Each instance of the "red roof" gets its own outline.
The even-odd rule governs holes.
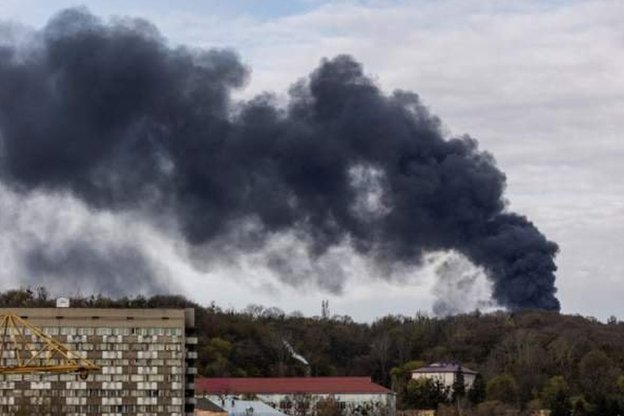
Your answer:
[[[286,378],[198,378],[195,382],[196,393],[213,394],[295,394],[300,393],[321,394],[370,393],[368,394],[393,393],[388,389],[375,383],[368,377],[290,377]]]

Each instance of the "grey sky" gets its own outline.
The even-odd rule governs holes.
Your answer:
[[[620,300],[624,295],[624,191],[622,159],[624,155],[624,29],[621,24],[624,3],[615,1],[395,1],[211,1],[122,1],[2,0],[0,19],[39,28],[57,9],[82,3],[99,16],[131,15],[150,19],[173,44],[183,43],[199,47],[232,47],[252,69],[252,80],[239,97],[246,98],[266,90],[284,95],[290,84],[313,69],[321,58],[347,52],[355,56],[386,91],[398,88],[416,91],[453,134],[469,133],[479,140],[481,147],[493,153],[507,177],[510,207],[532,219],[548,237],[560,244],[558,286],[563,312],[597,316],[622,315]],[[238,268],[208,267],[201,273],[183,261],[182,249],[145,224],[137,224],[127,218],[91,213],[69,197],[35,196],[25,202],[3,189],[0,219],[5,231],[0,239],[0,257],[9,260],[20,235],[36,235],[40,239],[68,238],[49,226],[49,221],[68,221],[79,230],[88,227],[91,232],[124,242],[139,237],[152,257],[175,276],[181,290],[198,301],[242,307],[251,302],[319,314],[320,300],[328,296],[310,287],[298,290],[282,288],[251,258]],[[331,311],[364,320],[385,313],[413,314],[417,310],[430,310],[433,302],[431,271],[423,270],[395,285],[364,278],[354,279],[343,297],[330,297]],[[52,202],[60,207],[51,219],[41,220],[42,212]],[[353,268],[356,275],[367,266],[355,258]],[[234,273],[238,279],[223,278]]]

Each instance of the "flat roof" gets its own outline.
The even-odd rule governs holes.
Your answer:
[[[161,309],[155,308],[151,309],[117,308],[0,308],[0,314],[12,313],[38,326],[66,326],[99,327],[105,324],[123,327],[144,327],[148,326],[169,327],[179,327],[184,324],[186,320],[192,320],[192,309]]]
[[[417,373],[415,374],[426,373],[457,373],[461,367],[462,373],[467,374],[472,374],[476,375],[478,372],[465,367],[460,364],[454,363],[447,363],[440,362],[436,363],[433,363],[425,367],[422,367],[411,371],[411,373]]]

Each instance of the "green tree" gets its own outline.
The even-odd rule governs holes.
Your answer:
[[[588,416],[590,413],[591,406],[586,400],[584,396],[580,395],[582,396],[577,396],[571,399],[571,403],[572,411],[574,416]]]
[[[479,404],[476,408],[476,413],[473,413],[477,416],[491,416],[512,415],[516,415],[518,414],[513,407],[505,403],[498,401],[486,401]]]
[[[454,375],[454,381],[452,387],[452,391],[453,401],[457,401],[465,396],[466,392],[465,387],[465,378],[461,366],[458,366],[457,370]]]
[[[340,403],[336,399],[332,397],[327,398],[322,400],[318,402],[316,407],[317,411],[316,416],[342,416],[344,412],[341,408]]]
[[[443,384],[440,380],[427,378],[411,379],[407,387],[407,395],[408,403],[415,408],[420,409],[436,409],[440,403],[444,404],[449,402],[451,396],[449,388]]]
[[[551,416],[569,416],[572,409],[568,384],[562,376],[555,376],[548,380],[548,381],[543,388],[540,395],[542,402],[547,408],[551,410]]]
[[[514,378],[508,374],[504,374],[493,378],[487,383],[486,394],[489,401],[498,401],[511,404],[516,404],[518,397],[518,387]]]
[[[227,375],[227,370],[230,365],[229,358],[233,348],[232,344],[228,341],[219,337],[215,337],[210,339],[206,345],[201,350],[207,364],[206,367],[201,369],[204,374],[208,376],[222,376]]]
[[[411,378],[411,374],[412,370],[419,368],[425,365],[424,361],[412,360],[414,361],[409,361],[399,366],[393,367],[390,372],[391,380],[391,387],[393,391],[397,393],[398,396],[397,407],[402,408],[406,406],[407,385]]]
[[[481,374],[477,374],[474,380],[472,385],[468,391],[467,396],[468,400],[474,405],[478,404],[484,401],[486,396],[486,386],[483,378]]]
[[[612,360],[601,350],[593,350],[585,354],[579,363],[579,381],[584,393],[586,393],[590,402],[597,402],[599,399],[615,393],[617,388],[617,380],[618,372],[614,365]]]
[[[624,394],[624,375],[620,375],[617,380],[618,391],[620,394]]]

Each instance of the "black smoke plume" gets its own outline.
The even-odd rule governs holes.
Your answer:
[[[72,294],[79,293],[83,290],[89,290],[95,293],[104,293],[117,297],[121,297],[130,293],[144,293],[157,294],[167,293],[170,288],[157,280],[158,271],[136,247],[120,245],[116,247],[108,248],[84,244],[82,240],[65,242],[62,247],[52,247],[34,243],[25,256],[25,267],[32,275],[30,281],[38,285],[45,285],[46,281],[54,280],[64,282],[64,290],[72,290]],[[83,287],[87,282],[91,287]]]
[[[402,91],[384,95],[353,58],[343,55],[326,61],[292,88],[287,106],[276,106],[269,94],[239,104],[230,99],[231,90],[245,85],[249,71],[232,51],[171,47],[147,21],[124,19],[104,22],[79,8],[61,12],[36,34],[30,47],[7,45],[0,48],[0,120],[2,181],[21,193],[36,190],[70,192],[95,209],[172,212],[189,245],[210,244],[250,220],[257,225],[250,245],[256,248],[277,232],[293,232],[303,237],[313,258],[346,241],[359,253],[381,265],[417,266],[426,252],[454,249],[485,269],[493,283],[493,298],[504,307],[559,309],[554,282],[556,244],[547,240],[527,218],[507,211],[504,198],[505,178],[490,155],[479,150],[476,141],[468,136],[445,138],[438,118],[430,114],[414,93]],[[28,261],[40,261],[42,256],[31,256]]]

